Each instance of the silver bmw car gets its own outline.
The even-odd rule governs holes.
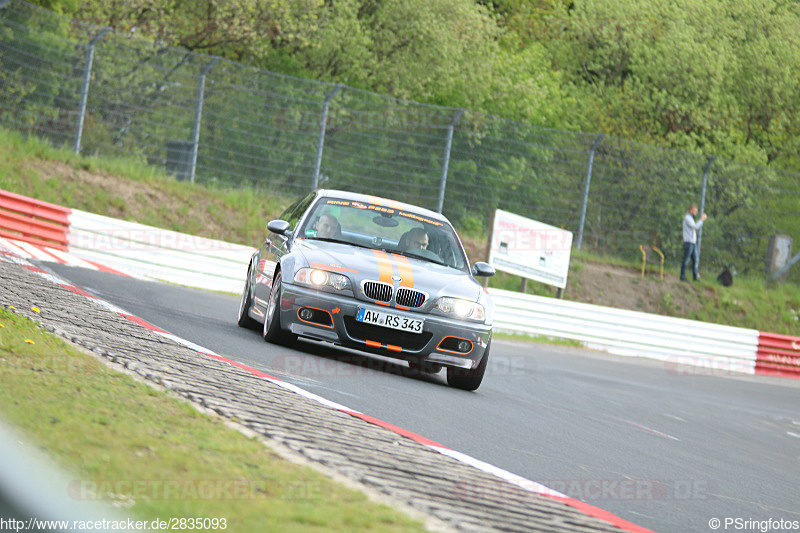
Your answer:
[[[485,262],[470,264],[455,230],[444,216],[422,208],[373,196],[333,190],[319,190],[296,202],[267,226],[269,234],[251,259],[239,309],[238,325],[261,330],[266,341],[288,346],[300,336],[407,361],[410,367],[421,372],[436,373],[446,367],[448,385],[466,390],[479,388],[487,366],[492,330],[493,306],[490,297],[475,277],[495,275],[494,269]]]

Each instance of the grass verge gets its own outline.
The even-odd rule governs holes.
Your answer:
[[[0,307],[0,411],[7,422],[15,426],[37,446],[76,477],[67,489],[72,498],[98,499],[125,508],[129,514],[143,521],[171,518],[225,518],[227,531],[239,532],[262,531],[360,531],[391,532],[424,531],[422,524],[387,506],[371,502],[365,495],[340,485],[311,468],[288,462],[259,442],[227,427],[222,421],[202,413],[189,404],[112,369],[41,329],[36,323]]]
[[[545,335],[528,335],[513,333],[497,332],[496,330],[491,337],[494,338],[511,341],[522,342],[534,342],[538,344],[544,344],[556,346],[574,347],[579,348],[584,348],[585,346],[582,342],[571,339],[543,336]]]

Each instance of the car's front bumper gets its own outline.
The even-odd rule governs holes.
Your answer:
[[[412,359],[462,368],[475,368],[481,360],[491,338],[491,326],[452,319],[446,317],[390,308],[355,299],[349,296],[338,295],[284,282],[280,309],[281,326],[300,336],[307,337],[386,356],[408,360]],[[391,313],[425,321],[422,333],[410,333],[380,326],[357,322],[355,318],[359,307],[371,310]],[[470,352],[461,352],[455,347],[459,340],[470,341]],[[309,320],[301,319],[300,310],[305,308],[313,310],[313,318]]]

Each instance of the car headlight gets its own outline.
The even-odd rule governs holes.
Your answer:
[[[485,320],[485,312],[484,307],[480,304],[467,300],[449,297],[442,297],[436,303],[435,308],[444,314],[451,315],[459,319],[481,321]]]
[[[352,294],[350,280],[344,275],[316,268],[307,267],[299,269],[295,274],[294,281],[297,283],[319,289],[339,292],[342,291],[348,291]]]

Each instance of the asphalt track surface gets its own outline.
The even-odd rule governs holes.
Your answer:
[[[155,325],[234,360],[280,378],[337,403],[362,412],[616,514],[626,520],[660,532],[713,531],[709,521],[720,519],[720,531],[761,531],[770,519],[800,529],[800,380],[738,375],[641,359],[619,358],[586,350],[495,339],[486,378],[478,391],[471,393],[448,388],[443,373],[434,376],[412,373],[404,363],[360,354],[317,343],[300,342],[293,350],[264,343],[259,333],[236,327],[237,297],[47,263],[61,277]]]

